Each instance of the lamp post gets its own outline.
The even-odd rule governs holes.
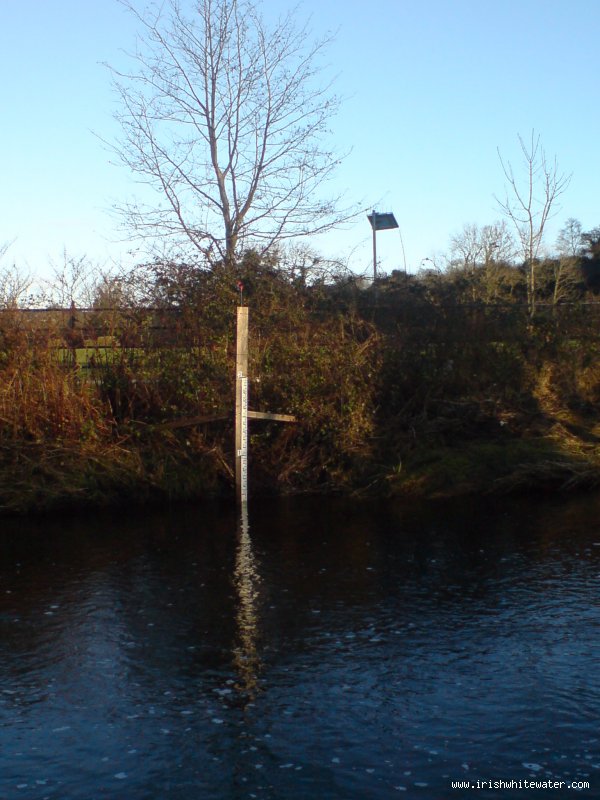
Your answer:
[[[367,216],[371,225],[373,234],[373,280],[376,281],[377,277],[377,263],[376,240],[376,232],[379,230],[387,230],[397,228],[399,227],[394,215],[392,212],[379,213],[373,210],[371,214]]]

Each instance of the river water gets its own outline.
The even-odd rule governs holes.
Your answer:
[[[34,522],[4,521],[0,539],[0,799],[92,800],[96,798],[209,800],[366,800],[399,797],[439,798],[548,796],[549,790],[525,790],[524,780],[590,784],[577,794],[600,798],[600,498],[587,496],[565,501],[547,499],[425,504],[299,499],[253,503],[244,524],[228,506],[216,505]],[[451,781],[502,781],[514,788],[456,789]],[[564,788],[549,795],[562,798],[572,793]]]

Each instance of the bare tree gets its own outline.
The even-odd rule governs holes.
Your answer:
[[[71,306],[88,307],[92,305],[98,274],[97,268],[92,265],[86,256],[72,256],[63,248],[60,262],[50,261],[50,265],[52,269],[52,277],[44,281],[40,301],[52,308],[67,308]]]
[[[569,301],[577,297],[581,289],[582,277],[579,262],[583,252],[583,237],[581,224],[576,218],[568,218],[559,233],[556,242],[557,257],[551,261],[554,282],[553,295],[553,305],[557,305],[562,301]]]
[[[32,276],[28,273],[23,271],[14,263],[5,266],[0,264],[0,308],[5,309],[15,309],[25,304],[30,304],[32,301],[32,287],[34,282]],[[0,243],[0,262],[4,257],[15,240]]]
[[[556,244],[557,252],[561,257],[576,258],[582,255],[583,251],[583,235],[581,223],[576,218],[568,218],[557,236]]]
[[[6,267],[0,268],[0,308],[5,309],[14,309],[32,304],[34,300],[32,295],[33,279],[31,275],[21,271],[15,263]]]
[[[321,144],[331,119],[340,104],[323,78],[321,60],[330,38],[311,43],[307,28],[297,26],[293,13],[286,14],[269,30],[253,0],[194,0],[185,6],[177,0],[167,0],[142,12],[135,9],[132,0],[121,0],[141,25],[141,38],[130,73],[113,71],[121,107],[118,117],[123,134],[115,149],[123,163],[161,194],[163,205],[152,206],[131,204],[122,209],[136,234],[153,238],[160,236],[191,243],[211,263],[218,258],[231,265],[240,247],[250,245],[262,253],[282,239],[325,231],[352,215],[339,209],[339,198],[322,199],[320,191],[340,160]]]
[[[461,232],[453,235],[450,241],[450,266],[471,271],[475,269],[481,262],[483,249],[481,238],[481,232],[479,226],[475,224],[465,224]]]
[[[449,271],[467,279],[472,300],[490,302],[498,300],[506,290],[507,279],[515,253],[515,242],[506,222],[503,220],[480,227],[476,224],[465,224],[461,232],[452,236],[450,242],[450,250]]]
[[[287,276],[290,282],[302,287],[319,285],[336,284],[364,279],[364,275],[357,275],[344,260],[331,258],[324,256],[305,243],[290,243],[278,252],[277,257],[278,270]]]
[[[524,163],[524,179],[516,178],[512,165],[504,160],[498,149],[498,154],[507,183],[504,201],[496,198],[501,210],[512,223],[518,236],[521,252],[527,271],[527,292],[529,313],[532,317],[535,313],[536,297],[536,263],[543,240],[546,224],[552,213],[556,211],[557,198],[567,189],[572,176],[559,172],[556,160],[549,162],[540,143],[540,136],[532,131],[530,143],[526,143],[520,135],[518,136]]]
[[[465,224],[461,232],[452,236],[450,242],[450,265],[459,267],[468,271],[472,271],[477,268],[486,267],[496,262],[509,263],[515,256],[515,244],[509,229],[504,221],[500,221],[480,227],[476,224]]]

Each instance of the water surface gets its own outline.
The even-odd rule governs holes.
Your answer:
[[[459,502],[418,506],[394,503],[299,499],[251,504],[248,528],[228,506],[190,506],[174,511],[80,517],[69,521],[5,522],[0,537],[0,798],[68,800],[119,798],[342,800],[404,796],[436,799],[463,796],[451,780],[556,780],[589,782],[579,796],[600,797],[600,608],[600,498],[584,497],[568,501]],[[522,797],[524,791],[485,789],[484,797]]]

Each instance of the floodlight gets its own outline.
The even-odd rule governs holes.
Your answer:
[[[373,276],[374,282],[377,278],[377,265],[376,242],[376,232],[379,230],[387,230],[399,228],[398,222],[397,222],[393,213],[391,212],[380,213],[373,210],[371,214],[367,215],[373,231]]]

